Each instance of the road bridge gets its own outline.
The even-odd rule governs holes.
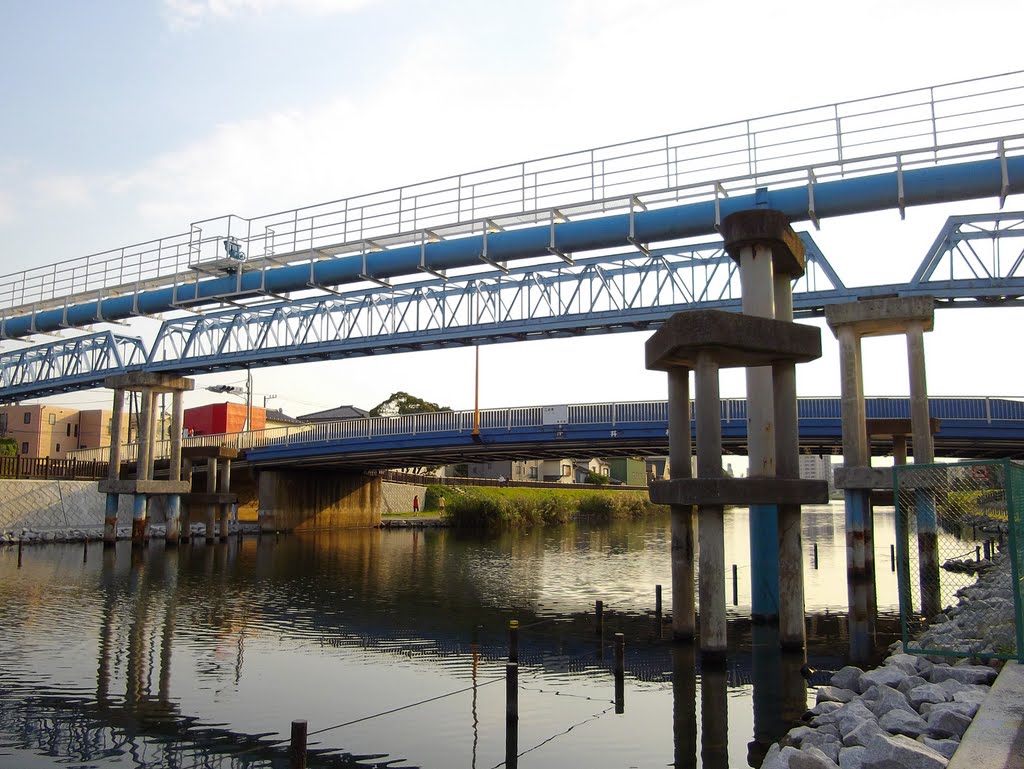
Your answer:
[[[665,455],[668,448],[668,410],[666,401],[519,407],[479,411],[479,435],[474,437],[475,411],[442,411],[401,416],[344,420],[239,433],[197,436],[182,440],[185,447],[230,445],[244,450],[244,461],[257,466],[326,466],[357,469],[384,469],[483,461],[604,456]],[[934,437],[937,456],[975,458],[1024,457],[1024,401],[1001,398],[929,398],[929,412],[941,425]],[[841,398],[804,398],[798,404],[801,449],[806,453],[841,454]],[[745,455],[747,446],[746,399],[722,399],[721,412],[724,449],[732,453]],[[909,419],[910,402],[907,397],[867,398],[868,419]],[[79,460],[108,460],[109,448],[72,451]],[[891,439],[878,435],[874,440],[875,454],[892,452]],[[137,445],[124,446],[123,460],[135,461]],[[171,441],[156,444],[156,457],[167,457]]]

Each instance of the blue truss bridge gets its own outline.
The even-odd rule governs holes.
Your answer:
[[[740,308],[737,270],[712,237],[727,214],[760,205],[780,210],[793,221],[817,225],[822,218],[982,198],[1003,204],[1008,196],[1024,192],[1024,71],[773,115],[543,158],[248,219],[230,215],[193,223],[180,234],[0,277],[0,402],[98,386],[106,375],[134,369],[194,373],[455,346],[654,328],[676,311],[698,307]],[[793,293],[797,315],[820,315],[827,304],[881,295],[929,295],[942,307],[1019,304],[1024,293],[1020,236],[1024,234],[1024,212],[950,218],[911,276],[880,286],[847,288],[807,232],[808,269]],[[110,330],[25,348],[21,339],[152,315],[166,316],[153,344]]]
[[[244,450],[244,461],[260,466],[325,465],[363,469],[409,467],[479,461],[605,456],[664,455],[668,449],[668,412],[666,401],[555,405],[491,409],[479,411],[479,435],[474,437],[474,410],[429,412],[402,416],[355,419],[237,433],[199,436],[183,439],[184,446],[229,445]],[[936,455],[951,457],[1024,457],[1024,401],[1005,398],[932,398],[929,403],[930,416],[940,421],[934,439]],[[799,398],[798,419],[801,449],[806,453],[825,454],[842,453],[840,398]],[[746,399],[722,399],[721,410],[724,449],[733,453],[746,454]],[[868,419],[909,419],[909,399],[905,397],[866,398]],[[109,448],[72,451],[69,456],[85,461],[106,461]],[[874,436],[875,453],[891,452],[892,436]],[[123,446],[123,458],[128,461],[136,459],[137,445]],[[169,441],[156,444],[156,457],[168,457]]]

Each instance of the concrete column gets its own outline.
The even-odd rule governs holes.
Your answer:
[[[751,610],[754,621],[775,621],[779,610],[779,563],[776,545],[778,538],[777,510],[775,505],[751,505],[749,511],[751,567]],[[774,400],[771,367],[751,367],[746,369],[749,477],[774,477],[776,473]],[[743,314],[771,318],[775,317],[775,284],[771,248],[768,244],[742,245],[739,258]]]
[[[112,419],[110,431],[110,450],[108,466],[108,480],[118,480],[120,471],[122,434],[121,428],[124,406],[124,391],[121,387],[114,390],[112,409]],[[117,514],[119,502],[119,494],[107,493],[106,498],[104,525],[104,540],[105,546],[113,546],[117,537]]]
[[[215,542],[215,519],[217,508],[215,503],[211,502],[206,504],[205,527],[205,540],[207,544]],[[207,493],[214,494],[217,490],[217,461],[216,457],[209,457],[207,463]]]
[[[192,509],[191,504],[183,501],[182,521],[179,527],[180,533],[180,541],[189,541],[191,537]],[[183,480],[188,482],[190,491],[192,491],[193,471],[193,464],[191,458],[183,457],[181,471]]]
[[[923,335],[924,328],[922,322],[909,322],[906,328],[908,358],[912,444],[915,465],[934,463],[934,453],[928,409],[928,402]],[[928,489],[918,489],[915,495],[919,556],[919,575],[921,591],[922,613],[929,618],[939,613],[941,606],[939,587],[939,556],[937,542],[937,519],[934,493]]]
[[[220,541],[225,542],[228,540],[229,528],[229,514],[232,504],[224,502],[219,505],[219,533]],[[229,459],[223,459],[222,464],[219,481],[219,488],[220,492],[225,494],[229,492],[230,488],[231,462]]]
[[[682,640],[692,640],[695,635],[695,577],[694,568],[695,542],[694,507],[689,505],[671,505],[672,617],[672,631],[674,638]],[[668,400],[670,445],[669,450],[670,479],[691,478],[691,458],[692,454],[689,385],[689,369],[680,367],[668,370],[669,396]]]
[[[801,531],[801,505],[779,504],[778,509],[779,618],[779,642],[783,649],[801,652],[805,646],[803,575],[803,557]],[[772,366],[774,409],[776,432],[776,473],[779,478],[799,479],[799,442],[795,363],[781,362]],[[776,320],[793,321],[791,280],[788,275],[775,275]]]
[[[851,325],[841,325],[836,330],[840,354],[842,412],[842,424],[844,463],[845,467],[866,467],[870,465],[866,424],[866,414],[863,396],[860,337]],[[845,498],[848,579],[863,579],[866,573],[865,532],[867,523],[869,496],[868,491],[857,489],[845,489]]]
[[[170,441],[169,474],[169,480],[176,481],[181,479],[182,425],[183,423],[183,394],[180,390],[172,393],[172,409]],[[165,541],[168,545],[177,545],[180,540],[180,521],[181,499],[180,495],[174,494],[168,496],[167,505],[167,515]]]
[[[727,651],[723,505],[698,505],[700,641],[701,656],[710,661],[724,661]],[[722,449],[719,378],[719,365],[706,351],[698,354],[696,373],[696,416],[698,478],[720,478],[722,474]]]
[[[151,480],[151,460],[153,452],[153,437],[152,433],[154,400],[152,388],[147,387],[142,390],[138,430],[137,480]],[[148,501],[145,494],[138,493],[134,494],[133,509],[132,539],[134,546],[140,546],[145,543],[147,530],[147,511]]]

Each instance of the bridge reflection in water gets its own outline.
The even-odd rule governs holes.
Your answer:
[[[757,766],[765,750],[804,712],[810,691],[799,670],[783,664],[774,629],[748,624],[749,588],[741,578],[729,635],[734,644],[725,671],[702,671],[692,646],[670,644],[665,620],[654,614],[654,584],[667,585],[668,517],[495,535],[472,535],[450,531],[360,531],[245,540],[169,551],[90,548],[84,564],[80,545],[27,549],[20,570],[13,550],[0,552],[0,642],[6,653],[0,677],[0,763],[37,766],[42,757],[92,766],[285,767],[288,724],[294,718],[309,719],[315,766],[570,766]],[[842,509],[817,508],[806,517],[810,665],[824,670],[842,664],[847,647]],[[521,621],[517,756],[505,754],[504,677],[508,620]],[[611,641],[617,631],[626,636],[625,712],[615,715]],[[880,647],[896,633],[894,588],[879,580],[880,619],[873,629]],[[745,570],[746,512],[729,514],[727,556]],[[603,636],[595,631],[594,599],[606,604]],[[893,534],[883,515],[876,545],[887,550]],[[818,544],[819,570],[811,563],[811,544]]]

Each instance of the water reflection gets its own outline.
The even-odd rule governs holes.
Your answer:
[[[765,750],[804,711],[808,686],[798,670],[803,659],[781,655],[774,629],[750,625],[745,550],[749,545],[742,513],[727,520],[728,556],[740,569],[739,600],[729,627],[731,650],[727,668],[701,670],[692,647],[667,641],[669,617],[656,616],[654,585],[670,585],[669,518],[488,536],[441,531],[362,531],[237,541],[177,548],[98,550],[83,564],[79,547],[30,548],[20,571],[11,552],[0,551],[0,642],[7,651],[0,679],[0,763],[31,767],[59,760],[93,766],[286,766],[287,725],[296,717],[309,720],[316,766],[476,767],[565,765],[715,767],[758,765]],[[818,542],[820,568],[808,582],[808,603],[822,608],[809,617],[809,655],[816,668],[838,667],[845,657],[845,569],[836,569],[836,515],[827,508],[806,517],[804,539]],[[504,687],[508,620],[521,621],[517,720],[510,721]],[[624,676],[614,675],[613,634],[626,636]],[[605,602],[604,633],[595,633],[594,600]]]

